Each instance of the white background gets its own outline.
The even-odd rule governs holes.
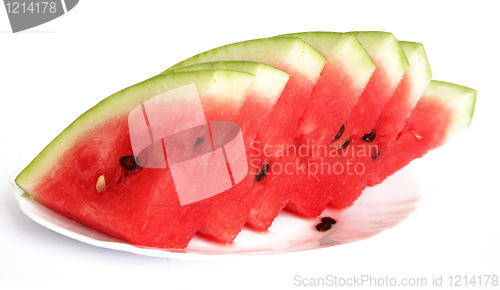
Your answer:
[[[457,275],[500,275],[499,183],[500,175],[499,140],[499,48],[497,8],[494,2],[382,1],[357,2],[353,1],[174,1],[88,1],[82,1],[69,13],[53,21],[20,33],[12,34],[5,9],[0,11],[0,288],[8,289],[26,286],[59,288],[115,286],[128,287],[239,289],[246,288],[277,289],[294,288],[294,276],[311,277],[370,275],[380,277],[412,278]],[[200,262],[148,257],[94,247],[65,237],[42,227],[23,214],[11,194],[9,181],[21,164],[30,160],[76,117],[110,94],[155,75],[181,60],[203,51],[234,42],[286,33],[318,30],[329,31],[377,30],[393,32],[398,39],[424,43],[435,79],[452,82],[477,89],[478,97],[474,119],[469,129],[445,146],[412,163],[408,168],[422,184],[423,196],[418,209],[411,217],[396,227],[369,239],[341,246],[307,252],[254,258],[233,262]]]

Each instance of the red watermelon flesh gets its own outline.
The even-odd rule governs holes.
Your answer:
[[[308,147],[313,146],[328,144],[332,141],[346,120],[362,93],[376,67],[373,61],[354,35],[329,32],[309,32],[305,33],[288,34],[283,36],[300,38],[318,50],[321,54],[327,58],[327,62],[314,88],[306,109],[295,132],[295,137],[299,139],[300,143]]]
[[[301,39],[288,37],[260,39],[237,43],[225,46],[200,54],[171,67],[168,71],[196,63],[237,60],[261,62],[272,66],[285,72],[290,75],[288,82],[268,117],[262,125],[255,140],[250,147],[250,174],[239,184],[223,195],[231,194],[231,198],[224,199],[225,203],[211,209],[199,232],[210,236],[222,242],[231,242],[242,229],[252,208],[258,197],[259,191],[251,189],[257,182],[256,177],[265,166],[265,155],[275,156],[275,150],[281,145],[285,145],[290,143],[300,118],[303,114],[313,88],[316,83],[327,60],[321,54]],[[276,162],[280,158],[273,158]],[[261,152],[255,157],[256,152]]]
[[[268,225],[264,226],[258,225],[256,217],[264,215],[275,216],[282,210],[287,203],[291,193],[297,190],[299,186],[304,185],[298,169],[304,162],[296,150],[307,151],[314,146],[330,144],[333,139],[346,120],[352,108],[358,100],[375,69],[375,65],[370,57],[354,35],[348,34],[321,32],[286,34],[285,36],[299,37],[314,47],[327,58],[327,62],[314,89],[306,110],[295,133],[296,141],[288,143],[294,149],[285,153],[279,163],[273,162],[269,158],[270,168],[269,173],[261,183],[262,186],[253,188],[253,191],[259,191],[261,196],[258,203],[254,206],[247,222],[250,226],[259,229],[266,229]]]
[[[374,185],[380,183],[388,177],[408,164],[414,159],[422,157],[429,151],[441,146],[469,127],[474,111],[477,92],[475,90],[465,87],[449,83],[433,80],[425,90],[423,94],[407,121],[402,131],[398,134],[397,139],[386,149],[387,153],[372,173],[371,178],[370,185]]]
[[[221,206],[213,207],[200,229],[200,233],[210,236],[222,242],[227,243],[233,241],[244,226],[250,211],[261,193],[257,190],[254,190],[255,184],[260,182],[255,179],[266,162],[262,155],[254,156],[256,148],[263,154],[274,155],[274,151],[267,151],[266,148],[275,149],[281,144],[287,144],[291,142],[293,132],[292,128],[296,127],[299,118],[290,118],[289,114],[296,114],[301,115],[304,107],[300,104],[308,99],[315,82],[315,80],[307,79],[303,76],[296,73],[293,69],[282,66],[274,66],[290,74],[290,78],[283,91],[280,97],[274,106],[271,112],[259,131],[257,137],[250,147],[248,147],[250,173],[242,182],[221,195],[225,201],[219,205]],[[287,119],[288,125],[282,122]],[[297,106],[290,106],[290,104],[297,104]],[[280,134],[274,135],[275,132],[280,132]],[[265,145],[269,145],[269,147],[262,148]],[[317,71],[318,75],[321,71]]]
[[[395,93],[384,107],[375,129],[376,135],[376,143],[387,144],[394,141],[398,134],[403,128],[406,120],[410,115],[424,91],[430,82],[432,75],[425,51],[423,45],[419,43],[402,41],[400,43],[410,64],[410,68],[406,73],[403,78]]]
[[[418,100],[431,80],[431,72],[423,46],[419,43],[401,42],[401,45],[410,64],[410,68],[406,72],[394,94],[385,105],[378,122],[372,133],[360,139],[353,140],[352,144],[356,151],[355,156],[349,155],[348,162],[354,166],[362,165],[362,169],[355,172],[343,180],[342,194],[345,198],[342,203],[335,199],[330,202],[332,206],[340,208],[348,206],[359,196],[367,185],[368,178],[376,165],[387,153],[387,148],[395,139],[404,126],[406,118],[410,115]],[[347,197],[351,197],[350,201]]]
[[[375,125],[383,106],[395,91],[404,73],[408,67],[408,63],[398,42],[392,34],[380,32],[360,32],[354,34],[362,44],[377,66],[363,92],[345,122],[344,133],[332,144],[340,147],[348,141],[351,141],[363,132],[370,132]],[[342,174],[324,174],[319,176],[308,171],[304,174],[297,170],[302,177],[293,176],[296,181],[290,182],[289,178],[281,178],[283,182],[276,181],[272,186],[277,189],[270,189],[263,194],[258,203],[254,208],[248,222],[252,226],[260,230],[268,229],[274,219],[285,206],[290,203],[290,199],[295,199],[289,209],[297,213],[294,204],[300,204],[302,199],[304,206],[309,206],[306,211],[313,212],[315,217],[325,209],[328,202],[332,197],[332,192],[335,188],[323,189],[325,183],[329,183],[328,187],[334,187],[330,183],[340,184],[335,182],[341,179]],[[322,168],[324,162],[335,164],[343,161],[343,155],[329,156],[315,156],[311,153],[301,167],[310,168],[312,164],[318,168]],[[265,204],[278,204],[279,208],[264,207]],[[347,152],[353,146],[343,149]],[[284,187],[288,190],[278,190]],[[308,214],[301,214],[305,216],[312,216]]]
[[[158,76],[119,92],[107,98],[81,116],[66,129],[44,149],[16,179],[18,185],[37,200],[52,209],[77,221],[134,244],[151,247],[184,249],[200,226],[204,215],[213,204],[211,198],[181,206],[169,164],[165,160],[166,168],[126,167],[120,163],[123,157],[134,155],[130,132],[129,114],[138,106],[147,106],[146,102],[167,91],[195,84],[197,89],[205,117],[208,121],[220,119],[234,121],[243,102],[248,88],[253,78],[251,74],[233,71],[208,70],[199,72],[179,73]],[[174,104],[185,102],[183,96],[169,98]],[[210,140],[206,132],[191,139],[203,138]],[[209,162],[203,165],[209,169],[214,167],[215,163]],[[205,142],[198,147],[211,147],[210,142]],[[139,165],[143,162],[139,155]]]
[[[296,128],[299,120],[303,113],[312,91],[326,62],[325,58],[317,51],[305,42],[297,38],[284,38],[268,38],[246,41],[228,45],[211,50],[192,57],[173,66],[164,72],[168,72],[184,66],[205,62],[224,61],[249,61],[260,62],[271,66],[290,74],[289,80],[280,97],[274,106],[272,111],[259,131],[256,139],[259,142],[254,145],[272,144],[276,146],[270,146],[265,149],[270,155],[278,145],[288,143]]]
[[[210,62],[191,65],[173,70],[174,72],[183,71],[190,71],[204,69],[230,69],[255,74],[252,84],[249,89],[245,100],[236,119],[242,130],[247,150],[248,173],[253,169],[250,168],[251,160],[250,156],[252,144],[262,124],[269,115],[287,83],[289,75],[284,72],[269,66],[262,63],[243,61],[224,61],[222,62]],[[250,202],[258,197],[250,195],[246,190],[254,181],[255,174],[248,174],[243,180],[232,188],[225,191],[214,198],[215,207],[209,210],[208,214],[204,218],[203,224],[199,230],[201,234],[212,237],[217,237],[219,241],[230,242],[235,238],[245,223],[244,217],[232,220],[233,226],[225,228],[215,226],[222,223],[219,219],[229,216],[237,217],[241,208],[237,203],[244,203],[243,200]]]
[[[16,179],[16,183],[29,194],[49,207],[67,216],[117,237],[138,245],[175,249],[184,248],[213,208],[221,205],[217,200],[218,195],[183,206],[177,191],[173,170],[168,164],[169,153],[163,158],[167,168],[151,168],[139,165],[149,164],[144,155],[134,156],[133,143],[130,133],[129,113],[137,108],[144,113],[148,111],[145,122],[149,127],[155,116],[150,114],[146,101],[167,91],[195,83],[201,98],[205,122],[213,120],[235,121],[247,93],[254,76],[233,71],[209,71],[175,73],[159,76],[124,90],[104,100],[76,120],[45,148]],[[469,126],[474,109],[476,94],[474,90],[450,84],[432,81],[403,129],[385,151],[398,157],[380,155],[371,183],[379,182],[415,158],[442,144]],[[215,138],[211,138],[219,127],[213,126],[211,132],[206,128],[193,130],[192,134],[183,135],[191,144],[184,143],[174,144],[174,149],[183,152],[190,148],[181,158],[191,158],[197,155],[196,150],[209,151],[217,147]],[[276,158],[272,165],[295,161],[297,168],[316,160],[308,156],[296,156]],[[253,175],[252,183],[267,184],[278,178],[272,178],[273,172]],[[221,184],[221,177],[216,174],[219,168],[212,161],[203,164],[211,173],[211,180]],[[323,183],[322,177],[307,170],[308,179]],[[162,155],[169,150],[166,145],[172,140],[161,138]],[[225,163],[226,169],[233,177],[228,184],[235,183],[231,163]],[[232,212],[220,212],[220,217],[226,220],[232,218]],[[308,138],[291,140],[290,145],[297,145]],[[351,150],[352,144],[343,150],[335,150],[340,155]],[[349,161],[349,156],[337,156],[333,159],[343,158]],[[247,200],[241,200],[238,205],[249,204]],[[266,188],[262,186],[247,186],[256,189]],[[182,181],[186,184],[193,181],[188,178]],[[308,191],[315,195],[323,192]],[[149,129],[150,137],[155,135]],[[276,192],[281,188],[275,185]],[[162,126],[166,131],[169,126]]]
[[[392,34],[381,33],[376,36],[386,41],[384,50],[373,46],[374,42],[367,38],[371,33],[363,32],[357,35],[360,40],[377,64],[377,68],[365,91],[353,110],[346,124],[344,133],[336,142],[335,147],[336,151],[333,157],[330,155],[323,159],[315,160],[313,168],[325,168],[325,164],[329,164],[330,168],[325,169],[331,174],[316,175],[320,181],[319,185],[323,194],[318,196],[320,201],[316,204],[301,197],[301,201],[294,197],[293,203],[289,203],[288,209],[296,212],[305,213],[309,216],[315,213],[319,214],[325,207],[327,203],[336,208],[344,208],[351,205],[354,200],[359,196],[360,188],[364,188],[359,184],[353,184],[351,188],[347,188],[346,182],[363,171],[363,167],[354,161],[358,155],[371,156],[371,147],[366,151],[361,141],[365,135],[373,131],[386,104],[394,94],[409,66],[408,61],[400,44]]]
[[[287,83],[289,78],[289,74],[262,63],[246,61],[218,61],[216,62],[208,62],[190,65],[171,70],[171,72],[180,72],[217,69],[224,69],[244,72],[253,74],[255,76],[249,88],[244,102],[236,118],[236,122],[240,125],[245,142],[245,147],[249,149],[263,123],[269,115]]]
[[[366,186],[368,181],[368,177],[378,162],[386,154],[387,148],[395,139],[404,126],[406,118],[410,115],[418,100],[431,80],[431,72],[423,46],[418,43],[400,42],[401,45],[410,65],[394,94],[384,106],[383,110],[377,124],[371,132],[362,138],[356,138],[352,142],[355,155],[349,155],[348,161],[354,166],[361,168],[349,176],[344,176],[344,180],[340,181],[343,185],[340,193],[344,198],[344,200],[333,199],[329,204],[338,208],[342,208],[350,205],[359,196]]]

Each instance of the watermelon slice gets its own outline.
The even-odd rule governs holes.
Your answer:
[[[299,38],[265,38],[237,43],[217,48],[197,55],[179,63],[166,70],[166,72],[185,66],[205,62],[238,60],[260,62],[272,66],[289,74],[290,78],[284,90],[265,123],[259,131],[258,138],[259,142],[276,145],[288,144],[304,111],[311,94],[312,89],[316,83],[327,60],[317,51]],[[275,146],[269,146],[270,150],[267,154],[274,155]],[[276,134],[277,130],[281,134]]]
[[[353,107],[357,102],[375,69],[376,65],[354,35],[330,32],[307,32],[281,35],[287,37],[298,37],[312,46],[327,58],[327,62],[315,86],[305,111],[295,132],[297,138],[301,139],[300,143],[309,147],[330,144],[345,122]]]
[[[136,245],[172,249],[184,249],[197,231],[225,242],[231,242],[246,223],[265,230],[283,207],[306,216],[318,215],[331,200],[335,207],[348,207],[367,184],[377,184],[412,160],[443,144],[470,125],[477,93],[471,89],[443,82],[431,81],[415,107],[419,96],[431,77],[423,48],[420,44],[404,42],[400,45],[391,34],[379,32],[345,33],[304,33],[232,44],[198,55],[171,68],[163,74],[123,90],[107,98],[78,118],[43,150],[16,179],[16,183],[35,199],[63,215]],[[322,145],[332,145],[335,156],[326,155],[326,162],[337,163],[357,161],[363,163],[368,171],[353,177],[347,173],[322,175],[312,171],[310,164],[321,165],[322,159],[312,152],[278,155],[290,152],[277,146],[302,146],[307,149]],[[369,149],[372,144],[377,145],[376,155],[350,156],[356,146]],[[284,171],[308,166],[305,171],[280,174],[271,170],[274,165],[280,165]],[[254,156],[260,149],[261,156]]]
[[[477,92],[469,88],[445,82],[432,80],[428,86],[412,112],[403,129],[397,136],[397,140],[390,145],[387,149],[387,153],[373,172],[371,178],[370,185],[374,185],[380,183],[388,177],[408,164],[413,160],[421,157],[429,151],[441,146],[469,127],[474,113]]]
[[[353,140],[352,144],[357,152],[361,152],[364,154],[349,155],[348,161],[355,166],[363,164],[363,171],[346,177],[342,182],[342,193],[344,196],[343,204],[334,198],[330,203],[337,207],[342,207],[349,206],[362,192],[367,185],[371,173],[374,169],[379,161],[387,154],[387,149],[396,138],[398,134],[403,128],[406,120],[415,106],[418,100],[431,80],[431,71],[427,59],[423,45],[419,43],[405,42],[400,43],[411,65],[407,71],[394,94],[385,105],[378,122],[372,132],[362,138]]]
[[[250,164],[251,160],[250,156],[252,145],[262,124],[269,115],[287,83],[289,75],[284,72],[262,63],[243,61],[225,61],[223,62],[212,62],[196,64],[176,69],[173,72],[209,69],[229,69],[251,73],[255,76],[247,94],[245,101],[238,114],[236,121],[240,126],[243,133],[247,156],[248,172],[251,172]],[[246,189],[254,182],[254,175],[248,174],[240,183],[218,195],[214,201],[218,205],[209,210],[199,231],[202,235],[213,237],[217,237],[219,241],[230,242],[235,238],[245,223],[246,217],[240,214],[241,208],[238,203],[250,202],[258,197],[249,195]],[[236,217],[240,216],[240,219],[235,218],[231,221],[234,225],[230,227],[215,226],[223,223],[227,216]]]
[[[376,67],[373,61],[354,35],[325,32],[310,32],[306,33],[288,34],[283,36],[299,37],[314,47],[328,59],[327,63],[314,89],[306,110],[295,133],[298,140],[295,144],[295,148],[307,152],[314,148],[329,146],[344,124],[351,111],[352,107],[357,103]],[[263,216],[274,217],[286,206],[290,197],[309,181],[306,174],[301,174],[300,165],[308,162],[302,160],[304,156],[301,152],[287,152],[287,156],[276,169],[271,171],[264,186],[260,188],[262,192],[259,201],[253,208],[247,223],[256,229],[265,230],[270,224],[270,220]]]
[[[386,154],[387,148],[395,139],[404,126],[406,118],[410,115],[418,100],[431,80],[431,72],[424,48],[420,43],[400,42],[401,46],[411,65],[407,71],[394,94],[384,106],[383,110],[377,124],[370,133],[361,138],[357,138],[353,140],[352,144],[356,151],[361,154],[350,155],[347,161],[356,166],[363,164],[364,170],[351,175],[346,177],[340,182],[344,185],[338,195],[343,194],[343,200],[333,199],[330,204],[338,208],[342,208],[350,205],[362,192],[367,185],[369,175],[373,168],[382,157]]]
[[[429,63],[423,45],[419,43],[413,42],[401,41],[400,44],[410,64],[410,67],[404,76],[395,93],[385,105],[374,131],[376,132],[376,141],[381,150],[382,155],[385,148],[380,147],[395,140],[398,134],[403,128],[406,120],[410,115],[424,91],[429,84],[431,80],[432,75]]]
[[[367,86],[363,97],[356,105],[346,124],[346,129],[343,135],[337,142],[338,154],[332,158],[325,158],[326,162],[332,165],[332,174],[322,176],[321,190],[326,198],[319,202],[320,207],[315,206],[308,208],[309,214],[321,211],[325,201],[335,208],[344,208],[350,206],[359,195],[361,186],[357,184],[352,188],[347,188],[345,183],[356,175],[363,174],[365,168],[360,166],[365,164],[353,162],[360,153],[364,156],[372,156],[371,147],[364,151],[364,139],[371,135],[387,103],[391,98],[400,84],[409,67],[409,62],[400,43],[396,40],[392,34],[376,33],[374,38],[370,39],[370,32],[360,32],[357,36],[370,54],[380,68],[385,67],[377,76],[370,81],[374,87]],[[382,48],[376,44],[382,40],[386,46]],[[308,201],[307,206],[314,205]],[[359,147],[360,142],[363,146]]]
[[[187,121],[205,122],[215,120],[234,121],[244,101],[247,90],[254,78],[253,74],[226,70],[208,70],[186,73],[175,73],[158,76],[123,90],[105,99],[77,119],[46,147],[16,178],[16,182],[24,191],[49,208],[82,223],[134,244],[151,247],[170,248],[185,248],[200,226],[203,216],[213,203],[210,198],[182,206],[175,187],[180,183],[187,183],[193,180],[174,180],[172,166],[162,155],[164,168],[149,168],[141,166],[144,161],[139,154],[139,159],[129,158],[134,155],[131,128],[135,123],[128,122],[134,112],[146,110],[151,125],[155,117],[155,106],[150,106],[152,101],[161,105],[161,100],[165,100],[177,108],[191,109],[194,114],[189,114]],[[210,142],[201,142],[197,140],[210,140],[206,130],[191,130],[192,134],[185,136],[192,141],[188,155],[200,156],[199,151],[212,150]],[[198,120],[196,103],[187,103],[185,91],[179,93],[179,89],[192,88],[194,83],[204,115]],[[200,164],[209,168],[219,170],[215,161],[221,155],[211,154],[212,159]],[[171,142],[163,137],[161,143],[150,141],[154,145]],[[153,137],[157,127],[150,125],[148,130],[153,131]],[[223,181],[216,178],[217,186]]]
[[[251,144],[255,139],[260,128],[270,113],[281,94],[289,79],[289,74],[262,63],[246,61],[219,61],[217,62],[209,62],[196,64],[169,70],[169,72],[179,72],[220,69],[239,71],[253,74],[255,76],[242,106],[236,119],[242,130],[246,148],[250,148]]]
[[[393,94],[408,67],[408,62],[399,43],[392,34],[383,32],[356,32],[355,35],[371,57],[377,66],[358,101],[345,121],[345,125],[337,124],[337,128],[342,128],[343,133],[338,138],[332,137],[333,145],[344,149],[349,142],[362,136],[363,132],[370,132],[375,125],[381,113],[383,106]],[[324,175],[320,178],[309,171],[299,174],[295,182],[287,178],[277,178],[269,184],[256,205],[253,209],[248,221],[251,226],[260,230],[268,229],[274,219],[289,202],[293,195],[295,199],[288,209],[304,216],[310,217],[319,215],[326,207],[328,201],[333,198],[338,199],[335,194],[342,187],[339,181],[348,176],[347,174],[336,174]],[[342,161],[342,155],[332,157],[328,156],[309,156],[303,162],[302,168],[311,168],[312,163],[317,168],[322,168],[325,161],[331,164],[336,164]],[[310,207],[306,210],[299,209],[295,204],[304,204]],[[326,113],[332,113],[329,109]],[[320,108],[313,112],[318,112]],[[295,171],[300,173],[300,169]]]
[[[281,38],[269,38],[247,41],[228,45],[197,55],[169,68],[166,72],[174,70],[184,66],[206,62],[235,60],[261,62],[286,72],[290,75],[289,80],[269,116],[261,126],[256,139],[251,148],[251,176],[242,183],[231,190],[237,198],[232,198],[230,204],[226,203],[218,207],[213,207],[202,227],[201,232],[223,242],[231,242],[242,229],[250,211],[260,192],[249,189],[251,185],[260,182],[262,175],[258,172],[265,171],[265,161],[262,157],[274,156],[279,147],[291,143],[296,127],[310,97],[313,88],[317,81],[326,62],[325,58],[319,52],[299,38],[283,37]]]

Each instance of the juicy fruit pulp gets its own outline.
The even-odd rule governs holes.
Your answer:
[[[383,106],[394,92],[409,65],[398,42],[392,34],[377,32],[360,32],[354,34],[365,48],[377,66],[361,95],[348,116],[344,118],[343,122],[336,124],[336,129],[345,126],[342,136],[333,142],[339,150],[345,152],[354,148],[353,143],[366,132],[370,132],[376,123]],[[341,203],[346,203],[345,196],[350,197],[342,192],[342,180],[348,176],[347,171],[339,174],[330,174],[326,172],[320,174],[308,172],[300,176],[300,182],[295,184],[293,180],[287,180],[281,176],[280,181],[276,180],[263,195],[254,213],[249,222],[255,227],[262,230],[267,229],[283,207],[288,205],[290,198],[296,197],[289,208],[293,211],[300,210],[303,216],[312,217],[319,215],[326,207],[327,202],[332,199]],[[322,156],[311,156],[304,161],[308,168],[314,167],[323,169],[325,163],[330,166],[347,163],[343,155],[331,157],[327,154],[322,153]],[[279,210],[272,208],[264,207],[264,204],[280,204]],[[303,210],[299,207],[305,208],[311,205],[316,205],[314,209]],[[330,145],[335,138],[331,137],[328,144],[321,145]],[[312,197],[308,196],[310,192],[316,192]],[[284,187],[288,190],[280,190]],[[299,201],[300,198],[306,202]]]
[[[350,206],[366,186],[366,177],[372,169],[373,164],[379,161],[380,155],[386,154],[386,144],[396,138],[397,134],[401,129],[408,115],[430,80],[430,73],[425,73],[430,71],[426,65],[425,54],[422,47],[417,44],[411,45],[421,49],[421,53],[417,53],[409,48],[407,43],[401,43],[403,50],[408,57],[411,66],[405,73],[393,94],[382,107],[377,121],[371,122],[370,126],[365,126],[364,132],[352,138],[350,152],[346,153],[346,157],[342,164],[352,164],[355,171],[357,166],[362,164],[364,169],[355,172],[349,176],[345,174],[339,175],[335,175],[333,179],[325,183],[332,186],[332,193],[334,194],[329,202],[330,205],[339,208]],[[423,61],[425,65],[419,65],[419,61]],[[340,184],[343,186],[335,186],[335,184]],[[356,120],[360,116],[351,119]]]
[[[349,143],[350,148],[345,151],[355,150],[364,154],[345,160],[343,164],[346,169],[348,164],[355,166],[362,163],[365,171],[358,174],[351,174],[340,181],[343,186],[340,188],[343,198],[334,198],[333,201],[335,207],[344,207],[353,201],[361,192],[365,186],[364,184],[365,174],[371,171],[371,164],[378,161],[380,152],[385,152],[383,145],[390,140],[391,136],[396,137],[391,131],[398,133],[403,126],[405,119],[415,104],[430,79],[430,71],[423,47],[418,43],[399,42],[410,63],[410,67],[406,72],[397,88],[395,92],[384,106],[378,121],[374,129],[367,128],[366,133],[360,138],[359,136]],[[313,217],[317,215],[324,209],[325,199],[319,202],[311,202],[311,198],[305,194],[308,190],[303,190],[294,195],[287,206],[287,209],[303,216]],[[353,157],[352,152],[346,152],[342,155]],[[331,184],[336,181],[325,181],[326,184]],[[322,189],[325,193],[331,189]],[[316,186],[323,186],[318,181]],[[320,198],[321,194],[314,197]]]
[[[305,217],[317,216],[328,204],[341,208],[350,205],[365,186],[377,184],[412,160],[441,145],[470,125],[476,96],[474,90],[447,83],[431,81],[419,102],[418,98],[431,77],[422,45],[397,41],[392,34],[379,32],[334,33],[316,32],[293,34],[232,44],[195,56],[172,67],[163,74],[112,95],[78,118],[43,150],[16,179],[17,185],[48,207],[78,221],[134,244],[163,248],[185,248],[196,232],[211,236],[223,242],[231,242],[246,223],[260,229],[266,229],[284,207]],[[238,123],[244,135],[249,174],[231,188],[217,195],[189,204],[180,203],[171,167],[151,168],[141,163],[141,156],[134,156],[133,143],[127,116],[138,106],[147,112],[145,102],[159,94],[194,83],[207,121],[228,121]],[[365,173],[354,178],[346,174],[319,175],[310,171],[298,172],[300,165],[321,164],[316,156],[309,154],[278,155],[277,145],[303,146],[310,148],[321,145],[333,146],[337,155],[327,157],[327,162],[361,162],[367,165]],[[217,129],[199,130],[189,136],[189,146],[178,148],[187,157],[217,149],[211,136]],[[383,149],[368,156],[348,156],[355,146],[370,148],[368,144],[374,144]],[[287,166],[290,162],[295,174],[279,174],[273,170],[275,165]],[[220,182],[217,172],[212,169],[211,182]],[[213,160],[202,167],[213,168]],[[167,142],[162,138],[162,146],[165,151]],[[181,97],[172,102],[185,102]],[[233,169],[226,163],[229,173]]]
[[[305,184],[314,185],[314,181],[310,180],[306,174],[301,174],[300,168],[309,163],[309,158],[301,158],[296,149],[304,146],[311,148],[318,146],[329,146],[340,128],[342,127],[351,111],[352,107],[356,104],[376,68],[371,58],[353,34],[337,34],[318,32],[292,34],[286,36],[298,37],[309,43],[327,57],[327,63],[314,89],[306,111],[301,119],[295,135],[299,141],[293,145],[294,149],[281,164],[280,168],[292,167],[293,178],[284,173],[275,174],[271,173],[266,181],[265,188],[260,188],[261,192],[259,200],[253,207],[248,220],[248,224],[257,229],[264,230],[270,226],[272,221],[287,204],[290,198],[300,192],[304,193],[314,191],[314,187],[303,191]]]
[[[231,242],[241,230],[245,224],[252,208],[260,194],[259,188],[262,181],[254,177],[260,175],[264,179],[263,168],[269,163],[265,156],[276,156],[275,152],[279,146],[284,146],[291,143],[296,128],[300,118],[303,114],[314,87],[326,62],[325,58],[311,46],[299,38],[284,37],[280,38],[267,38],[231,44],[200,54],[171,67],[168,72],[186,65],[224,60],[257,61],[267,64],[284,71],[290,75],[289,81],[266,119],[261,125],[255,140],[249,149],[251,173],[241,184],[231,189],[233,198],[222,206],[213,208],[202,227],[201,232],[224,242]],[[280,158],[273,158],[273,162],[280,162]],[[231,219],[226,218],[231,215]]]
[[[425,90],[422,96],[413,110],[404,127],[398,135],[396,140],[387,148],[388,153],[371,173],[369,185],[374,185],[381,182],[401,168],[402,168],[415,159],[423,156],[429,151],[443,145],[469,126],[473,116],[477,92],[469,88],[445,82],[432,80]]]
[[[255,75],[254,79],[250,87],[245,100],[237,116],[236,121],[241,126],[245,141],[245,145],[247,149],[247,157],[248,171],[251,172],[251,163],[250,152],[258,131],[269,115],[287,83],[289,75],[281,71],[261,63],[242,61],[226,61],[224,62],[216,62],[202,63],[178,68],[172,71],[190,71],[210,68],[211,69],[232,69],[251,73]],[[246,190],[254,180],[254,174],[248,174],[243,181],[238,184],[234,187],[218,195],[214,201],[218,206],[211,208],[208,212],[198,232],[208,236],[215,237],[220,241],[229,242],[235,238],[245,223],[248,212],[242,210],[245,204],[251,204],[257,197],[254,195],[249,195]],[[229,222],[226,218],[228,215],[233,217]],[[220,226],[225,222],[226,226]]]
[[[214,203],[210,198],[196,203],[180,206],[177,194],[169,167],[163,168],[148,168],[140,167],[129,171],[119,163],[123,156],[133,155],[129,134],[128,117],[133,108],[152,97],[179,87],[195,83],[199,94],[201,103],[207,120],[225,120],[234,121],[242,104],[248,88],[254,78],[251,74],[233,71],[208,70],[188,73],[175,73],[156,77],[121,91],[109,97],[80,117],[56,138],[39,156],[51,162],[42,162],[37,158],[15,179],[18,185],[48,207],[71,218],[114,236],[135,244],[152,247],[169,248],[185,248],[200,226],[204,215]],[[96,190],[96,182],[104,178],[105,186],[100,190]],[[44,165],[50,165],[46,171]]]
[[[330,202],[331,206],[342,207],[348,206],[359,196],[366,186],[370,175],[376,165],[388,152],[387,148],[396,139],[398,134],[405,124],[407,118],[415,106],[418,100],[429,83],[431,78],[430,70],[422,44],[402,42],[401,45],[410,63],[410,67],[406,72],[401,81],[394,94],[385,105],[377,123],[372,132],[354,140],[353,144],[358,151],[366,152],[369,154],[360,154],[350,155],[349,162],[355,165],[363,164],[364,170],[343,179],[341,193],[349,198],[346,203],[341,203],[338,198],[333,198]]]

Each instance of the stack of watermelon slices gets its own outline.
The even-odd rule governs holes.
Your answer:
[[[444,144],[469,126],[473,115],[476,97],[475,90],[453,84],[431,80],[430,68],[422,44],[398,41],[392,34],[384,32],[309,32],[292,34],[231,44],[197,55],[171,67],[162,74],[123,90],[107,98],[82,115],[50,143],[16,178],[16,183],[35,199],[57,212],[116,237],[137,245],[168,249],[185,249],[196,232],[226,243],[231,243],[246,224],[264,232],[283,209],[308,218],[318,217],[327,206],[338,208],[350,207],[366,186],[378,184],[413,160]],[[178,116],[175,107],[186,107],[186,98],[175,91],[194,85],[205,117],[197,120],[197,130],[183,131],[181,144],[183,159],[210,155],[200,167],[207,169],[206,186],[218,186],[226,181],[231,187],[219,193],[185,205],[180,202],[176,185],[192,182],[187,177],[183,180],[173,179],[174,169],[167,148],[172,140],[157,134],[151,124],[161,115]],[[134,150],[130,114],[142,110],[145,116],[146,137],[163,165],[152,169]],[[230,151],[214,139],[217,121],[229,121],[239,124],[246,150],[239,153]],[[246,160],[247,173],[239,179],[232,160]],[[231,178],[223,181],[216,161],[224,159]],[[170,109],[159,110],[158,96],[162,96]],[[180,116],[179,122],[196,117],[194,108],[189,116]],[[164,125],[163,132],[177,131],[177,124],[172,129]]]

